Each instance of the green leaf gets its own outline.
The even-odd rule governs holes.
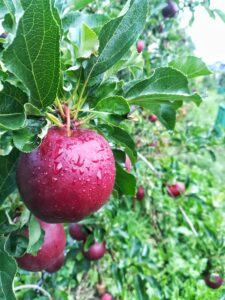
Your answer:
[[[127,68],[135,68],[140,69],[142,70],[144,66],[144,61],[143,56],[138,54],[136,50],[131,52],[129,52],[121,59],[114,65],[108,70],[106,75],[107,77],[111,76],[116,73]]]
[[[18,230],[19,226],[18,224],[10,224],[7,215],[6,217],[6,212],[4,209],[0,211],[0,235],[4,234],[8,234],[17,230]]]
[[[94,110],[96,110],[100,112],[102,112],[119,115],[125,115],[129,113],[130,111],[129,105],[126,100],[125,98],[118,96],[113,96],[101,100],[98,102]]]
[[[202,99],[199,94],[195,93],[194,94],[190,94],[187,77],[177,70],[170,67],[156,69],[155,73],[149,78],[137,83],[128,90],[126,94],[126,98],[128,98],[130,104],[139,105],[144,107],[149,108],[157,104],[167,104],[175,102],[191,101],[197,104],[195,105],[200,105]]]
[[[124,130],[119,127],[105,124],[99,124],[97,128],[96,129],[104,136],[110,141],[113,142],[119,146],[123,147],[134,165],[135,161],[136,163],[137,157],[137,153],[135,148],[135,144],[133,140],[129,134]]]
[[[146,280],[143,280],[140,276],[139,274],[135,279],[134,282],[135,289],[136,295],[136,299],[139,300],[148,300],[149,298],[148,293],[147,295],[146,284]]]
[[[16,300],[13,290],[13,281],[17,270],[17,266],[15,260],[6,252],[5,247],[6,240],[5,238],[1,236],[0,239],[0,299],[3,300]]]
[[[28,238],[21,234],[20,235],[18,234],[12,233],[7,240],[6,245],[6,249],[9,254],[15,257],[19,257],[24,255],[26,252],[28,244]]]
[[[219,16],[224,23],[225,23],[225,14],[222,10],[216,9],[212,10]]]
[[[16,164],[17,158],[18,160],[19,153],[18,151],[14,149],[8,156],[0,156],[0,204],[4,201],[7,196],[8,196],[15,190],[16,186],[16,177],[15,179]]]
[[[82,24],[84,24],[84,23],[91,28],[95,30],[100,27],[102,26],[110,20],[109,17],[101,14],[86,14],[82,12],[71,12],[67,14],[66,14],[62,21],[63,27],[66,32],[68,31],[70,32],[71,40],[74,42],[79,34],[81,30]]]
[[[82,9],[86,6],[92,2],[94,2],[94,0],[76,0],[74,6],[74,8],[78,10]]]
[[[147,0],[133,0],[128,11],[122,16],[112,20],[105,25],[102,29],[99,36],[100,43],[99,54],[99,58],[93,58],[88,65],[86,70],[87,76],[91,76],[94,77],[104,72],[111,67],[124,56],[124,55],[136,41],[143,30],[145,25],[148,8]]]
[[[15,14],[15,8],[14,4],[12,0],[0,0],[0,19],[4,18],[5,15],[9,13],[12,15]]]
[[[19,130],[13,132],[13,141],[16,148],[22,152],[26,152],[27,153],[32,151],[40,145],[42,140],[39,134],[41,134],[42,130],[42,129],[47,123],[45,119],[28,119],[26,123],[26,127]]]
[[[184,57],[181,57],[169,63],[169,67],[170,66],[178,70],[188,77],[188,78],[192,78],[196,77],[209,75],[212,74],[212,73],[204,62],[199,58],[192,56],[188,56]]]
[[[28,100],[27,95],[23,93],[20,89],[6,82],[4,84],[4,88],[0,93],[0,128],[8,130],[15,130],[20,128],[24,126],[26,115],[25,117],[24,105]]]
[[[98,50],[99,46],[99,42],[98,37],[94,31],[85,24],[83,24],[81,32],[81,42],[79,52],[79,57],[84,58],[89,58],[92,54],[96,54]]]
[[[0,156],[4,156],[8,155],[11,151],[13,147],[12,142],[12,133],[10,132],[6,132],[4,133],[0,133]]]
[[[136,187],[136,179],[134,175],[127,173],[117,162],[116,165],[116,177],[115,188],[120,192],[125,195],[129,196],[133,196],[135,195]]]
[[[40,248],[43,243],[44,239],[44,233],[40,226],[40,225],[36,218],[32,215],[30,220],[28,228],[29,228],[29,242],[27,250],[27,253],[29,253],[33,255],[35,255]]]
[[[18,77],[24,84],[29,91],[30,95],[30,102],[35,106],[44,108],[45,107],[52,104],[56,97],[59,85],[60,75],[60,23],[57,11],[53,6],[53,1],[49,0],[30,0],[32,1],[21,0],[21,3],[24,13],[20,20],[15,38],[12,43],[4,52],[3,58],[8,69]]]
[[[162,104],[160,107],[160,114],[158,116],[160,121],[167,129],[172,130],[175,128],[176,120],[176,112],[171,106],[166,104]]]
[[[25,110],[27,116],[43,116],[43,114],[38,108],[34,106],[30,103],[26,103],[24,106]]]

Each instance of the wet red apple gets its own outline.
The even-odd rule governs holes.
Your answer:
[[[220,288],[223,283],[223,279],[218,275],[207,273],[209,274],[205,275],[204,280],[207,286],[213,289],[217,289]]]
[[[77,222],[98,210],[102,205],[106,203],[113,189],[115,178],[115,163],[112,151],[108,143],[102,136],[95,132],[87,129],[78,129],[72,130],[69,137],[66,128],[52,127],[43,141],[40,147],[32,152],[27,154],[21,154],[17,167],[17,182],[18,188],[24,202],[30,211],[37,217],[46,222],[51,223]]]
[[[136,196],[137,200],[143,200],[145,196],[145,190],[143,186],[141,186],[138,188],[138,192],[137,190]]]
[[[167,185],[167,189],[168,193],[170,196],[175,198],[181,196],[185,191],[185,185],[181,182],[176,182],[176,183],[171,185]]]
[[[167,3],[167,5],[163,8],[162,13],[163,17],[166,18],[170,18],[175,17],[176,13],[177,15],[178,10],[179,10],[177,5],[174,1],[168,0]]]
[[[98,260],[103,257],[106,251],[106,246],[104,242],[98,243],[100,242],[96,242],[92,245],[91,245],[87,251],[84,250],[84,244],[83,247],[82,252],[85,258],[87,258],[89,260]]]
[[[27,253],[21,257],[16,259],[19,267],[25,270],[34,272],[46,270],[47,268],[52,266],[56,261],[58,257],[62,254],[65,248],[66,241],[66,237],[64,229],[61,224],[49,224],[42,221],[39,221],[41,228],[45,231],[44,241],[42,245],[35,256]]]
[[[154,123],[158,120],[157,116],[152,114],[153,115],[151,115],[148,117],[150,122]]]
[[[104,293],[101,298],[101,300],[113,300],[113,299],[112,295],[108,293]]]
[[[49,272],[50,273],[54,273],[60,270],[64,263],[65,258],[64,253],[61,253],[61,254],[55,261],[52,265],[48,266],[45,271]]]
[[[137,47],[136,45],[137,49],[138,54],[139,53],[142,53],[145,47],[145,42],[143,40],[139,40],[137,43]]]
[[[83,231],[82,226],[82,225],[75,223],[69,225],[69,232],[71,237],[75,240],[79,241],[83,241],[87,238],[87,234]]]

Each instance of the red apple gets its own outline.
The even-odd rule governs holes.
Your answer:
[[[63,252],[56,260],[52,265],[47,268],[46,267],[46,271],[50,273],[54,273],[58,271],[59,271],[59,269],[63,266],[65,257]]]
[[[132,168],[132,164],[128,155],[126,153],[125,166],[125,167],[128,173],[130,173]]]
[[[42,245],[38,251],[36,256],[27,253],[21,257],[16,259],[19,267],[25,270],[35,272],[42,271],[52,266],[63,252],[65,248],[66,241],[66,237],[64,229],[61,224],[48,224],[44,222],[39,220],[40,226],[45,231],[44,241]]]
[[[145,47],[145,42],[143,40],[139,40],[137,43],[137,47],[136,45],[137,51],[138,53],[142,53]]]
[[[213,289],[217,289],[220,288],[223,283],[223,279],[218,275],[216,275],[208,273],[204,278],[204,280],[207,286]]]
[[[51,127],[43,141],[40,147],[32,152],[27,154],[21,154],[18,162],[17,171],[17,183],[20,193],[25,204],[34,215],[48,223],[54,223],[75,222],[79,221],[98,210],[102,205],[106,203],[113,189],[115,178],[115,163],[113,154],[108,143],[102,136],[95,132],[87,129],[78,129],[72,130],[69,137],[66,128]]]
[[[87,234],[82,230],[82,225],[75,223],[69,225],[69,232],[71,237],[75,240],[79,241],[83,241],[87,238]]]
[[[181,182],[176,182],[176,183],[171,185],[167,185],[167,189],[168,193],[170,196],[175,198],[181,196],[185,191],[185,185]]]
[[[138,192],[137,190],[136,196],[137,200],[143,200],[145,196],[145,190],[143,186],[141,186],[138,188]]]
[[[108,293],[104,293],[102,296],[101,300],[113,300],[113,299],[112,295]]]
[[[170,18],[175,17],[176,13],[177,15],[178,10],[179,10],[177,5],[174,1],[168,0],[167,3],[167,5],[163,8],[162,13],[163,17],[166,18]]]
[[[84,249],[84,244],[83,247],[82,252],[85,258],[87,258],[89,260],[98,260],[103,257],[106,251],[106,246],[104,242],[100,243],[99,242],[95,242],[93,245],[92,244],[86,252]]]
[[[148,117],[150,122],[154,123],[158,120],[157,116],[152,114],[153,115],[151,115]]]

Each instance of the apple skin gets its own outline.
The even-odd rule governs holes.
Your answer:
[[[136,196],[137,200],[141,201],[142,200],[144,199],[145,195],[145,190],[143,186],[141,186],[138,188],[138,192],[137,190]]]
[[[153,115],[151,115],[148,117],[150,122],[154,123],[157,122],[158,118],[157,116],[152,114]]]
[[[82,225],[75,223],[69,225],[69,233],[71,237],[75,240],[80,241],[85,241],[87,237],[87,235],[82,229]]]
[[[82,252],[85,258],[92,261],[101,259],[104,255],[106,251],[106,247],[105,242],[99,243],[100,242],[96,242],[92,245],[91,245],[87,251],[84,250],[84,246],[83,244]]]
[[[137,51],[139,54],[142,53],[145,47],[145,42],[143,40],[139,40],[137,43],[137,47],[136,45]]]
[[[132,164],[128,155],[126,153],[125,166],[125,167],[128,173],[130,173],[132,168]]]
[[[174,2],[169,0],[168,2],[167,0],[167,6],[163,8],[162,13],[162,14],[164,18],[171,18],[175,17],[175,16],[177,13],[179,9],[178,8],[177,4]]]
[[[44,241],[42,245],[38,251],[36,256],[27,253],[21,257],[16,258],[19,267],[22,269],[33,272],[43,271],[55,263],[57,259],[63,252],[65,248],[66,242],[66,235],[62,224],[49,224],[42,221],[38,220],[42,229],[44,230],[45,234]]]
[[[17,167],[17,183],[19,191],[24,202],[30,211],[38,218],[48,223],[70,223],[79,221],[98,210],[102,205],[106,203],[113,189],[116,173],[114,156],[108,143],[102,136],[97,133],[87,129],[79,129],[71,130],[71,136],[68,136],[66,128],[52,127],[49,130],[40,147],[32,152],[27,154],[21,154]]]
[[[181,182],[176,182],[176,183],[171,185],[167,185],[167,191],[170,196],[176,198],[182,195],[185,191],[185,185]]]
[[[113,300],[113,298],[111,294],[107,293],[106,293],[102,295],[101,300]]]
[[[220,288],[223,283],[223,279],[218,275],[212,275],[209,273],[205,275],[204,280],[207,286],[213,289],[217,289]]]
[[[61,268],[64,264],[64,262],[65,258],[64,253],[61,253],[61,254],[54,263],[45,270],[46,271],[50,273],[54,273],[60,270]]]

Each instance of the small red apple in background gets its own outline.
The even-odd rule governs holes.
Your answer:
[[[170,18],[175,17],[175,16],[179,10],[177,5],[174,1],[168,0],[167,3],[167,5],[163,8],[162,13],[163,17],[166,18]]]
[[[49,130],[40,147],[27,154],[21,154],[17,167],[17,185],[23,200],[27,207],[34,215],[48,223],[53,223],[76,222],[81,220],[93,213],[106,203],[113,189],[116,174],[114,157],[108,142],[102,136],[95,132],[87,129],[80,129],[72,130],[69,137],[66,128],[51,127]]]
[[[54,273],[58,271],[59,271],[59,268],[60,270],[62,266],[63,266],[65,258],[64,253],[62,253],[56,260],[52,265],[45,269],[47,270],[44,270],[50,273]]]
[[[29,271],[36,272],[45,270],[52,266],[56,262],[59,257],[64,251],[66,243],[66,237],[64,229],[61,224],[48,224],[42,221],[38,220],[41,227],[45,232],[44,241],[39,250],[36,256],[30,254],[26,254],[21,257],[16,258],[19,268]]]
[[[213,289],[217,289],[221,287],[223,283],[223,279],[218,275],[216,275],[208,273],[208,274],[205,275],[204,280],[207,286]]]
[[[101,300],[113,300],[113,298],[111,294],[107,293],[106,293],[102,295]]]
[[[74,223],[69,225],[69,233],[71,237],[75,240],[79,241],[83,241],[86,240],[87,236],[87,234],[83,231],[82,227],[83,226],[77,223]]]
[[[138,188],[138,192],[137,190],[136,196],[137,200],[143,200],[145,196],[145,190],[143,186],[141,186]]]
[[[170,196],[175,198],[181,196],[185,191],[185,185],[181,182],[176,182],[176,183],[171,185],[167,185],[167,189],[168,193]]]
[[[84,250],[84,244],[83,247],[82,252],[85,258],[87,258],[89,260],[98,260],[103,257],[106,251],[106,247],[105,242],[100,242],[102,243],[96,242],[92,245],[91,245],[87,251]]]
[[[139,40],[137,43],[137,47],[136,45],[137,51],[139,54],[142,53],[145,47],[145,42],[143,40]]]
[[[156,115],[153,114],[148,117],[150,122],[154,123],[157,122],[158,118]]]
[[[132,168],[132,164],[128,155],[126,153],[125,166],[125,167],[128,173],[130,173]]]
[[[157,142],[153,142],[149,144],[149,146],[155,148],[153,147],[158,147],[158,143]]]

